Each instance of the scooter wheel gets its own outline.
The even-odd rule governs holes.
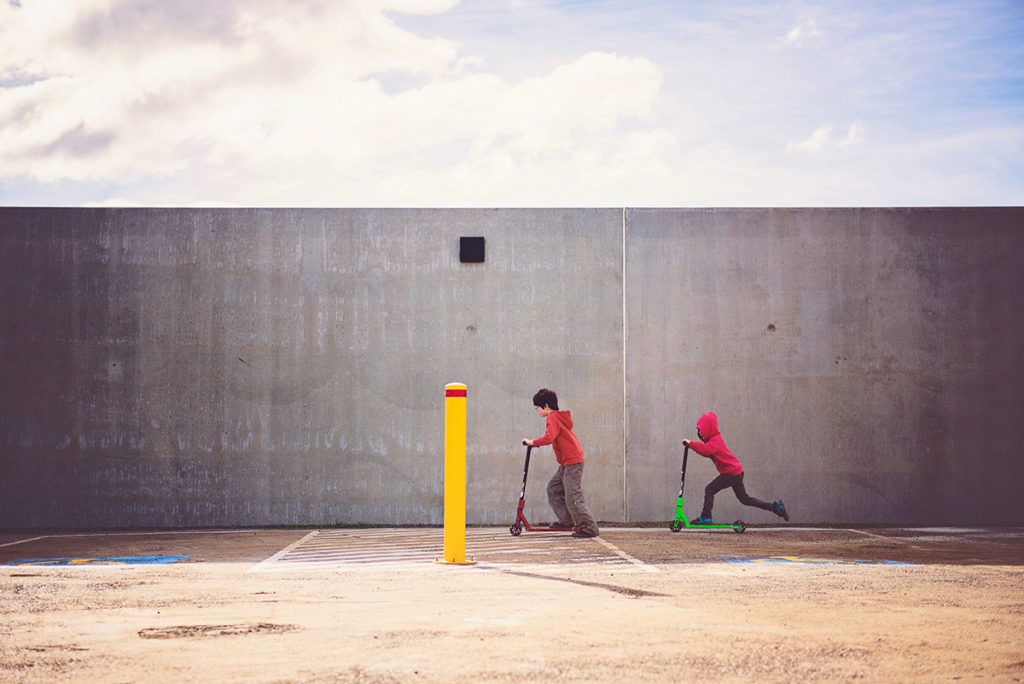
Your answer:
[[[742,533],[746,530],[746,526],[744,522],[740,520],[738,520],[733,523],[733,528],[736,533]]]
[[[677,533],[681,531],[682,527],[681,523],[674,522],[670,524],[670,530],[673,532]]]
[[[516,523],[509,528],[512,536],[520,536],[523,530],[521,523]]]

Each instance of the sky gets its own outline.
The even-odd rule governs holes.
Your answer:
[[[743,0],[135,0],[0,0],[0,206],[555,207],[1024,206],[1024,0],[835,0],[830,2]]]

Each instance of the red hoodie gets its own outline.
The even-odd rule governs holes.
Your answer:
[[[702,456],[712,459],[719,473],[729,475],[738,475],[744,472],[742,466],[738,460],[727,447],[719,431],[716,413],[708,412],[701,415],[697,422],[697,427],[704,443],[691,442],[689,447]]]
[[[553,411],[546,417],[546,431],[543,437],[533,440],[534,446],[542,446],[552,444],[557,463],[563,466],[576,464],[584,461],[584,455],[578,440],[572,431],[573,423],[570,411]]]

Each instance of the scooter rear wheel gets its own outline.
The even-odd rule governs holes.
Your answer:
[[[733,523],[733,528],[736,533],[742,533],[746,530],[746,526],[744,522],[740,520],[738,520]]]

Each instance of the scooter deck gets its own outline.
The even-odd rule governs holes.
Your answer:
[[[510,528],[510,533],[514,536],[520,536],[524,530],[532,532],[573,532],[575,528],[567,527],[552,527],[540,526],[542,527],[531,526],[523,513],[524,500],[520,498],[519,506],[516,519]]]

